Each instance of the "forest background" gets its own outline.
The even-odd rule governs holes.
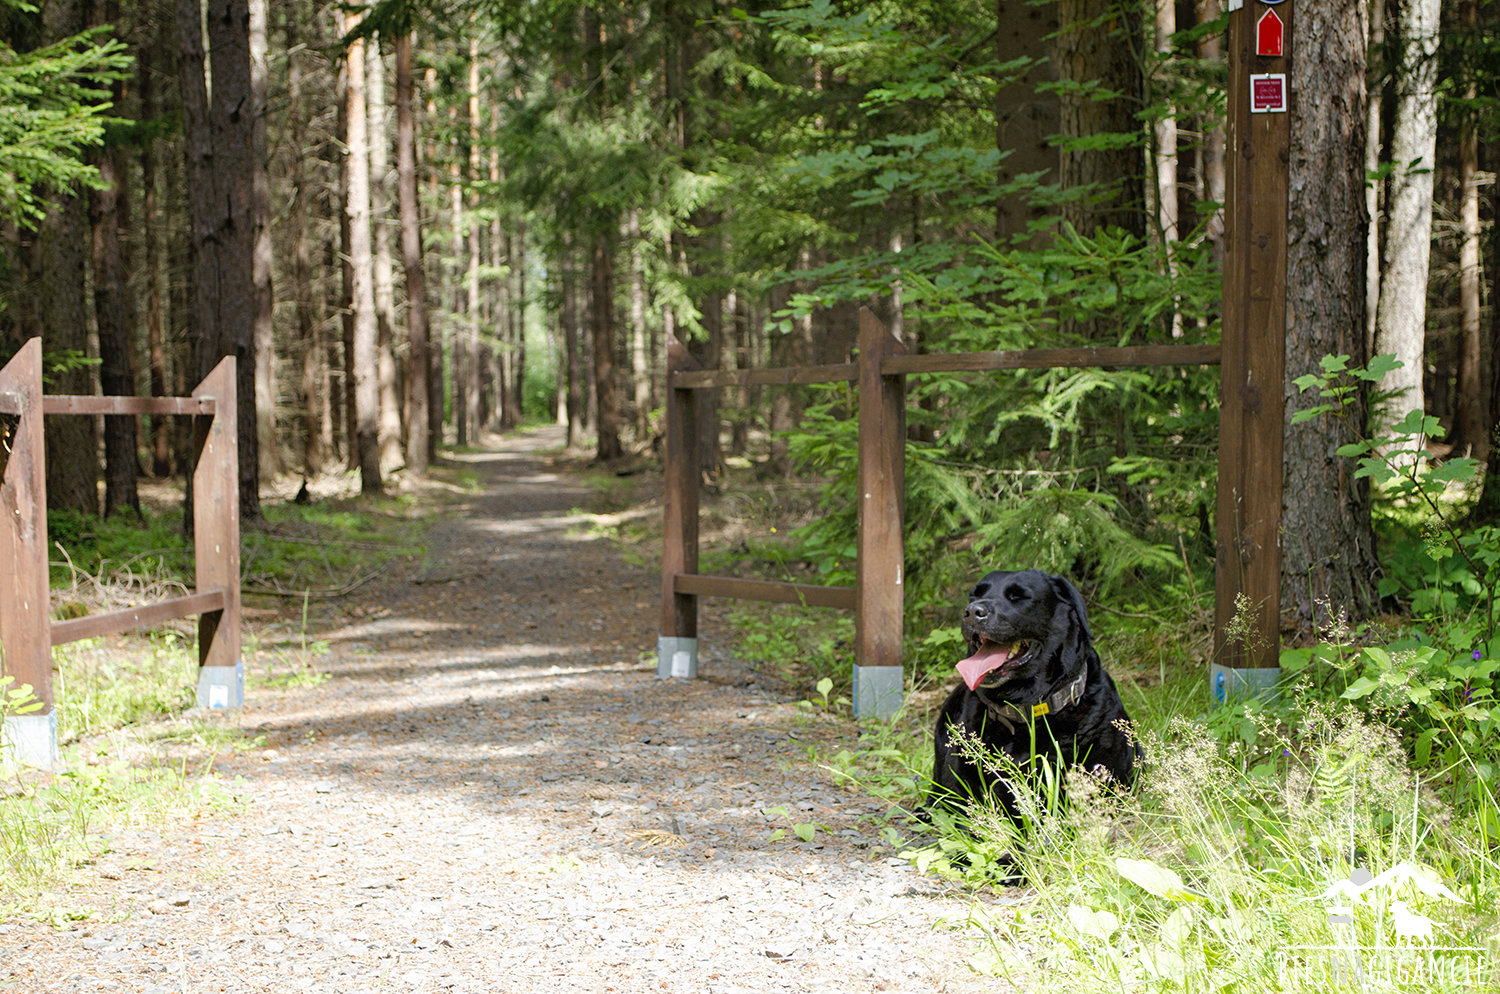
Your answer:
[[[678,336],[705,367],[731,369],[847,361],[860,306],[870,306],[915,352],[1218,340],[1223,249],[1225,13],[1216,3],[830,3],[738,7],[666,0],[613,6],[384,0],[371,6],[235,0],[169,4],[8,0],[0,17],[5,128],[0,353],[42,336],[52,390],[182,395],[225,353],[239,356],[242,514],[256,520],[262,479],[350,470],[372,494],[395,472],[420,476],[440,449],[533,420],[558,421],[605,465],[659,449],[664,342]],[[1309,645],[1333,622],[1406,609],[1466,612],[1473,639],[1492,639],[1497,486],[1482,478],[1500,406],[1493,171],[1496,83],[1493,5],[1413,0],[1304,10],[1292,33],[1285,536],[1281,614],[1289,645]],[[1211,586],[1218,379],[1215,369],[1022,371],[914,381],[908,447],[908,606],[932,628],[981,563],[1025,562],[1068,575],[1129,613],[1190,602]],[[821,514],[749,558],[842,582],[851,574],[854,395],[839,387],[725,390],[705,409],[701,471],[711,485],[737,466],[763,479],[810,473],[824,482]],[[173,418],[48,419],[48,502],[57,511],[87,516],[138,513],[137,479],[183,474],[190,442]],[[1357,367],[1383,353],[1372,408],[1362,386],[1329,408],[1297,381],[1335,354]],[[1407,466],[1415,489],[1369,486]]]
[[[706,368],[733,369],[847,362],[866,306],[915,352],[1217,342],[1222,321],[1226,13],[1216,0],[723,4],[694,0],[630,3],[177,1],[0,3],[0,360],[39,334],[52,392],[183,395],[225,354],[238,357],[242,517],[252,546],[297,479],[359,481],[362,513],[488,432],[552,422],[609,473],[640,473],[660,450],[665,344],[677,337]],[[1203,711],[1204,661],[1210,655],[1220,380],[1216,368],[1027,370],[910,378],[906,464],[906,658],[915,676],[951,678],[962,590],[989,566],[1035,565],[1075,581],[1147,747],[1139,790],[1104,819],[1077,782],[1065,837],[1041,810],[1022,819],[1048,843],[1015,848],[1015,826],[980,803],[901,855],[980,887],[1010,880],[1018,850],[1050,921],[1078,932],[1067,977],[1117,991],[1122,966],[1106,940],[1122,922],[1150,940],[1138,968],[1174,983],[1201,973],[1209,990],[1266,970],[1289,937],[1331,939],[1318,895],[1363,859],[1470,944],[1493,944],[1500,875],[1494,744],[1500,537],[1500,321],[1495,169],[1500,70],[1496,4],[1461,0],[1288,0],[1291,56],[1281,623],[1284,694]],[[705,563],[713,571],[848,584],[854,556],[855,393],[837,386],[722,389],[703,410],[699,469],[710,493]],[[185,478],[191,441],[173,419],[56,417],[46,421],[49,523],[72,576],[147,558],[183,570],[181,512],[140,500],[141,480]],[[849,673],[849,618],[781,605],[731,614],[742,653],[818,689],[808,713],[824,719]],[[930,725],[906,715],[819,761],[894,804],[916,805],[931,761]],[[281,537],[319,554],[329,578],[373,534],[340,509]],[[987,973],[1033,969],[1034,950],[993,921]],[[176,679],[118,723],[184,707],[192,684]],[[1360,937],[1382,947],[1395,935],[1384,904],[1361,905]],[[1118,859],[1121,824],[1136,855],[1175,861],[1195,884],[1147,860]],[[1438,874],[1463,896],[1463,919],[1429,886]],[[348,537],[331,559],[316,536]],[[309,654],[305,590],[299,652]]]

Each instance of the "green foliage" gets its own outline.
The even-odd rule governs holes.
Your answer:
[[[1344,421],[1356,440],[1337,449],[1339,456],[1357,459],[1356,478],[1369,478],[1385,499],[1420,513],[1434,538],[1416,553],[1409,540],[1399,547],[1397,572],[1380,583],[1382,597],[1406,588],[1419,615],[1453,615],[1465,607],[1465,625],[1476,617],[1485,640],[1495,637],[1497,621],[1496,587],[1500,584],[1500,532],[1488,527],[1463,535],[1458,511],[1466,488],[1479,481],[1480,462],[1459,456],[1436,463],[1426,445],[1427,438],[1441,438],[1444,432],[1437,419],[1413,410],[1372,436],[1354,421],[1354,398],[1364,383],[1378,383],[1387,373],[1404,365],[1393,355],[1376,356],[1366,367],[1349,366],[1349,355],[1323,357],[1319,372],[1306,374],[1293,380],[1301,391],[1315,390],[1324,402],[1293,414],[1292,424],[1304,424],[1326,416]]]
[[[101,26],[68,39],[22,53],[0,43],[0,216],[14,223],[32,223],[41,217],[45,208],[37,193],[46,189],[63,189],[75,183],[98,188],[98,170],[80,160],[83,149],[101,142],[110,104],[99,97],[133,64],[124,43],[107,37],[113,28]],[[36,9],[11,0],[11,6],[26,13]]]
[[[785,605],[745,604],[732,611],[727,617],[737,636],[736,654],[742,659],[766,667],[785,681],[821,685],[821,681],[829,679],[828,690],[849,687],[852,660],[853,620],[843,614],[831,615],[827,609]],[[828,692],[818,689],[826,705]]]

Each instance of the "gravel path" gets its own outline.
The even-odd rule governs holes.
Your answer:
[[[538,454],[559,440],[547,430],[508,439],[499,452],[469,457],[486,488],[462,514],[435,526],[426,561],[355,605],[330,634],[329,681],[318,687],[255,693],[241,719],[267,746],[220,761],[221,772],[246,778],[246,815],[121,834],[97,867],[98,878],[66,899],[98,910],[97,919],[62,932],[34,923],[0,925],[0,988],[20,990],[190,992],[784,991],[978,991],[1004,988],[969,971],[975,933],[962,927],[971,901],[947,894],[878,847],[880,802],[836,785],[807,759],[809,745],[849,739],[853,726],[814,716],[759,688],[742,665],[713,650],[715,615],[705,610],[702,679],[659,682],[641,654],[654,650],[658,578],[567,517],[569,509],[590,504],[594,492]],[[824,826],[811,843],[767,837],[795,820]],[[779,805],[796,817],[763,815]]]

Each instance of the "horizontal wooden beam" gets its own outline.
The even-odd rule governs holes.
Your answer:
[[[850,587],[826,586],[752,580],[696,574],[679,573],[674,576],[674,594],[726,597],[747,600],[804,604],[812,606],[852,609],[856,606],[855,589]]]
[[[225,608],[225,591],[212,590],[161,601],[153,604],[51,623],[51,645],[56,646],[82,639],[112,634],[185,616],[220,610]]]
[[[1220,345],[1158,345],[1160,346],[1094,347],[893,356],[881,360],[881,374],[886,375],[1034,368],[1038,369],[1084,367],[1139,367],[1185,365],[1216,365],[1220,363]]]
[[[851,363],[830,365],[786,367],[744,370],[709,370],[678,372],[672,374],[671,383],[674,388],[683,389],[761,385],[781,386],[846,381],[853,382],[857,377],[857,366]]]
[[[43,413],[54,415],[127,415],[150,414],[173,415],[213,415],[216,410],[216,401],[212,398],[200,398],[68,395],[44,395],[42,402]]]

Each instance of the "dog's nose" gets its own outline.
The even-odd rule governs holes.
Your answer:
[[[982,603],[973,603],[968,606],[965,611],[964,620],[974,622],[982,622],[986,620],[988,615],[988,611]]]

